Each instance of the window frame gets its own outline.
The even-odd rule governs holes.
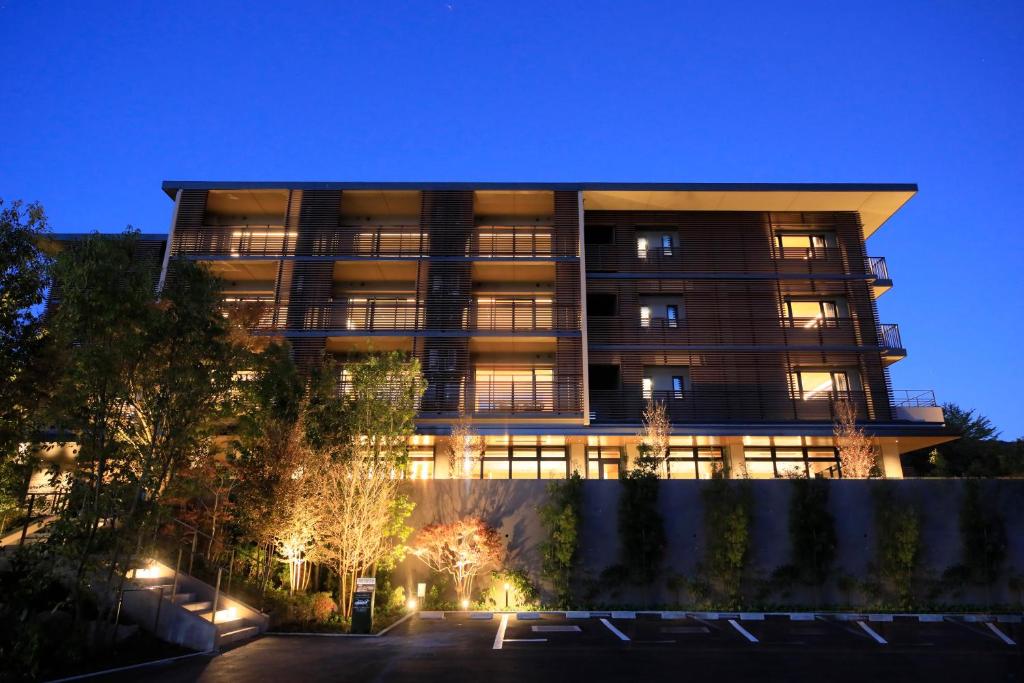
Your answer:
[[[725,462],[723,446],[674,446],[670,445],[665,461],[666,467],[666,479],[702,479],[699,463],[718,463],[724,468]],[[673,463],[680,467],[687,466],[692,467],[693,477],[673,477]],[[713,452],[717,452],[715,456],[702,455],[702,453]]]
[[[550,463],[555,462],[564,463],[564,474],[560,477],[550,477],[546,479],[567,479],[569,475],[570,457],[568,444],[554,445],[546,445],[541,442],[541,437],[536,437],[534,444],[516,443],[516,436],[509,436],[507,444],[483,443],[483,452],[480,459],[479,478],[483,481],[487,462],[495,463],[506,462],[506,480],[527,478],[513,476],[513,463],[533,463],[535,475],[532,479],[541,480],[541,466],[542,462]],[[543,457],[543,451],[554,451],[559,449],[562,453],[561,457]],[[521,453],[532,449],[534,453],[532,457],[523,457]],[[501,449],[505,449],[504,455],[493,455]],[[499,480],[502,478],[493,478],[490,480]],[[514,455],[517,451],[521,455]]]

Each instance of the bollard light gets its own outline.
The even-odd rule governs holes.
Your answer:
[[[407,601],[407,605],[406,605],[409,610],[414,610],[416,609],[418,604],[416,598],[412,598]]]

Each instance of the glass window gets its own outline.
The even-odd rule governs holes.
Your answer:
[[[826,258],[828,249],[835,248],[836,243],[834,234],[827,232],[781,232],[776,235],[777,244],[782,258]]]
[[[824,447],[816,443],[825,439],[817,437],[778,436],[774,437],[757,437],[761,439],[767,439],[770,443],[766,446],[745,446],[744,451],[749,476],[754,477],[756,472],[765,476],[770,465],[774,468],[775,475],[780,477],[791,476],[834,477],[839,476],[838,453],[834,447]],[[753,437],[744,437],[744,443],[748,444]]]
[[[536,460],[523,461],[513,460],[511,463],[511,479],[534,479],[538,478],[538,470]]]
[[[674,328],[678,326],[678,305],[666,305],[666,315],[667,327]]]
[[[662,251],[665,256],[671,256],[673,244],[671,235],[666,234],[661,236],[661,243]]]
[[[642,395],[644,399],[651,399],[653,395],[653,379],[644,377],[642,381]]]
[[[617,447],[608,447],[592,446],[587,448],[587,479],[618,479],[621,456],[621,450]]]
[[[672,384],[673,398],[679,399],[683,399],[684,383],[684,378],[680,376],[672,376]]]
[[[775,478],[775,473],[773,461],[760,461],[747,459],[746,464],[746,469],[748,477],[752,479],[770,479]]]
[[[540,465],[540,479],[562,479],[567,477],[567,462],[563,459],[561,460],[541,460]]]
[[[637,257],[642,259],[646,259],[648,254],[648,239],[645,237],[637,237]]]
[[[483,461],[483,479],[509,479],[509,460],[503,460],[497,461],[488,459]]]
[[[666,462],[667,478],[676,479],[711,478],[715,470],[724,466],[723,452],[722,448],[701,448],[670,446]]]
[[[650,327],[651,311],[650,306],[640,306],[640,325],[642,328],[646,328]]]
[[[794,397],[809,400],[815,398],[826,398],[834,392],[849,392],[851,385],[848,374],[845,370],[832,371],[828,370],[800,370],[791,374],[791,380],[794,391]]]

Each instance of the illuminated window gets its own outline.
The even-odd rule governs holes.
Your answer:
[[[476,406],[478,411],[519,412],[537,412],[552,411],[554,407],[554,370],[550,367],[522,366],[510,367],[477,367],[475,371]]]
[[[484,479],[565,479],[568,475],[568,451],[564,443],[564,437],[523,435],[516,435],[510,438],[506,436],[485,436],[485,446],[482,462],[482,475]]]
[[[744,437],[744,453],[748,477],[755,478],[795,477],[818,477],[833,478],[840,476],[838,452],[834,447],[821,447],[817,438],[793,436],[778,436],[776,437]],[[751,445],[756,441],[758,445]]]
[[[786,304],[789,317],[794,324],[806,328],[822,326],[828,326],[830,321],[835,321],[839,316],[839,308],[837,302],[832,300],[789,300]]]
[[[589,446],[587,450],[587,479],[618,479],[621,460],[621,451],[620,447],[600,446]]]
[[[637,257],[641,259],[646,259],[648,255],[648,239],[645,237],[637,237]]]
[[[836,248],[835,234],[828,232],[808,232],[798,231],[790,232],[779,232],[776,236],[779,253],[782,258],[825,258],[828,254],[828,250]]]
[[[672,256],[672,249],[673,245],[672,236],[666,234],[661,236],[661,247],[663,255],[668,256]]]
[[[685,378],[680,376],[672,376],[672,397],[678,399],[682,399],[685,385]]]
[[[653,398],[653,379],[646,377],[642,381],[642,395],[645,400]]]
[[[642,328],[646,328],[650,327],[651,310],[649,306],[640,306],[640,325]]]
[[[848,394],[851,390],[851,383],[849,373],[844,370],[800,370],[790,374],[793,398],[799,398],[805,400],[822,399],[844,394]]]
[[[410,448],[408,458],[408,478],[412,480],[426,480],[433,479],[434,475],[434,449],[431,447],[424,447],[420,446]]]
[[[716,471],[720,471],[724,465],[723,450],[719,448],[670,446],[666,461],[667,477],[671,479],[710,479]]]
[[[676,328],[678,325],[678,305],[672,304],[666,306],[666,323],[669,328]]]

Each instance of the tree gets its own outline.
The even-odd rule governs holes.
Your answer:
[[[548,484],[548,499],[540,508],[540,519],[548,538],[541,544],[542,562],[542,573],[552,584],[559,604],[569,608],[573,603],[572,579],[578,560],[583,510],[583,481],[578,472],[574,472],[569,478],[563,481],[553,481]]]
[[[349,380],[341,401],[337,400],[339,368],[329,362],[313,376],[304,421],[305,440],[321,461],[312,481],[316,482],[316,559],[330,566],[340,577],[339,603],[343,616],[350,616],[355,579],[394,564],[399,559],[410,530],[404,523],[414,504],[400,491],[407,462],[408,438],[414,434],[416,409],[425,387],[417,361],[397,352],[369,355],[344,366]]]
[[[871,440],[857,424],[857,407],[848,399],[841,399],[836,402],[836,417],[833,429],[834,437],[838,448],[841,473],[844,478],[869,478],[875,469],[877,457]]]
[[[890,488],[884,488],[877,491],[874,497],[874,521],[876,540],[876,559],[878,575],[883,586],[892,593],[901,609],[908,609],[912,607],[914,577],[920,560],[921,550],[920,523],[919,515],[911,505],[899,503]]]
[[[661,461],[667,457],[670,442],[671,426],[664,402],[648,399],[643,414],[643,429],[640,435],[640,447],[643,456]]]
[[[0,397],[0,452],[5,473],[14,475],[15,487],[3,486],[0,494],[10,498],[21,493],[22,472],[15,465],[19,443],[26,441],[34,419],[38,418],[37,410],[48,383],[44,378],[49,364],[43,358],[47,340],[40,309],[51,280],[51,259],[41,248],[40,243],[49,234],[45,215],[41,205],[16,201],[7,206],[0,199]]]
[[[954,403],[944,403],[942,407],[947,426],[962,434],[962,439],[980,441],[997,439],[1000,433],[987,417],[976,413],[975,409],[965,409]]]
[[[483,441],[473,428],[472,424],[464,414],[460,420],[452,425],[446,449],[449,457],[449,479],[471,479],[478,478],[480,473],[480,464],[484,453]]]
[[[474,579],[483,569],[500,564],[504,552],[498,532],[479,518],[471,517],[446,524],[441,523],[429,525],[421,529],[417,535],[411,552],[434,571],[452,575],[460,605],[471,599]]]

